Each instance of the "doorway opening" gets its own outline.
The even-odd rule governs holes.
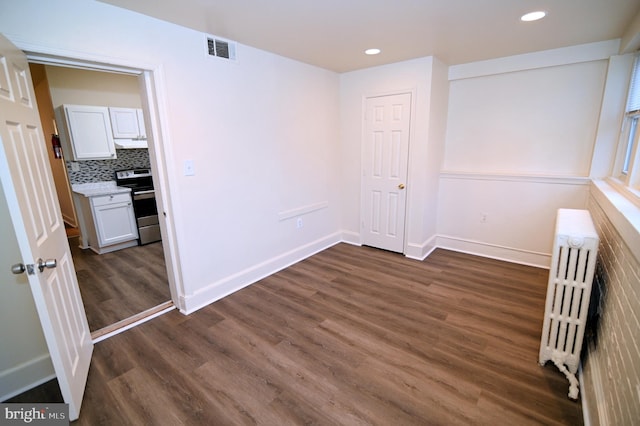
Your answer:
[[[36,55],[35,61],[27,52],[34,82],[45,140],[54,177],[54,183],[59,198],[83,303],[92,337],[96,341],[173,308],[175,281],[171,275],[172,267],[166,259],[171,259],[171,240],[166,238],[147,244],[141,244],[106,253],[99,254],[81,245],[77,214],[78,204],[73,189],[74,185],[93,182],[114,181],[115,171],[127,168],[146,168],[152,171],[154,183],[160,178],[154,174],[162,168],[157,165],[158,157],[151,142],[148,148],[118,149],[116,160],[72,161],[57,153],[53,137],[61,130],[55,119],[54,109],[64,104],[111,106],[153,110],[143,89],[149,76],[138,70],[113,70],[108,67],[75,65],[66,60],[43,60]],[[162,212],[160,186],[155,185],[159,208]]]

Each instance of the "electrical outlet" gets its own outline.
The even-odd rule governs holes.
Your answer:
[[[71,170],[74,172],[79,172],[80,170],[80,166],[78,162],[71,162]]]
[[[300,217],[298,217],[296,221],[296,228],[299,229],[303,227],[303,219]]]
[[[487,221],[487,213],[481,213],[480,220],[481,223],[486,223]]]

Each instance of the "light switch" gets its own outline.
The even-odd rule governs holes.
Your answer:
[[[184,175],[187,176],[194,176],[195,174],[195,170],[194,161],[192,160],[185,160],[184,165]]]

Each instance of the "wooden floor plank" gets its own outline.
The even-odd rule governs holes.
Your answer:
[[[537,362],[548,271],[439,249],[422,262],[377,249],[339,244],[239,291],[186,317],[174,310],[96,345],[85,398],[78,424],[248,424],[389,425],[519,424],[582,425],[581,404],[567,398],[568,382],[551,364],[541,368]]]
[[[75,269],[90,330],[94,332],[110,326],[156,306],[171,300],[163,250],[161,242],[138,246],[99,255],[89,249],[79,249],[78,237],[69,239]]]

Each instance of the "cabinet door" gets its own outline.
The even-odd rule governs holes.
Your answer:
[[[110,107],[109,110],[111,121],[111,126],[114,138],[131,139],[136,139],[140,137],[140,135],[137,110],[133,108],[118,108]]]
[[[65,105],[64,108],[67,127],[69,133],[69,137],[73,152],[74,160],[115,159],[116,157],[115,148],[110,126],[108,108],[104,107],[69,105]]]
[[[117,194],[96,197],[92,198],[92,204],[94,219],[100,247],[104,247],[114,244],[133,240],[138,238],[138,232],[131,199],[129,194]]]

